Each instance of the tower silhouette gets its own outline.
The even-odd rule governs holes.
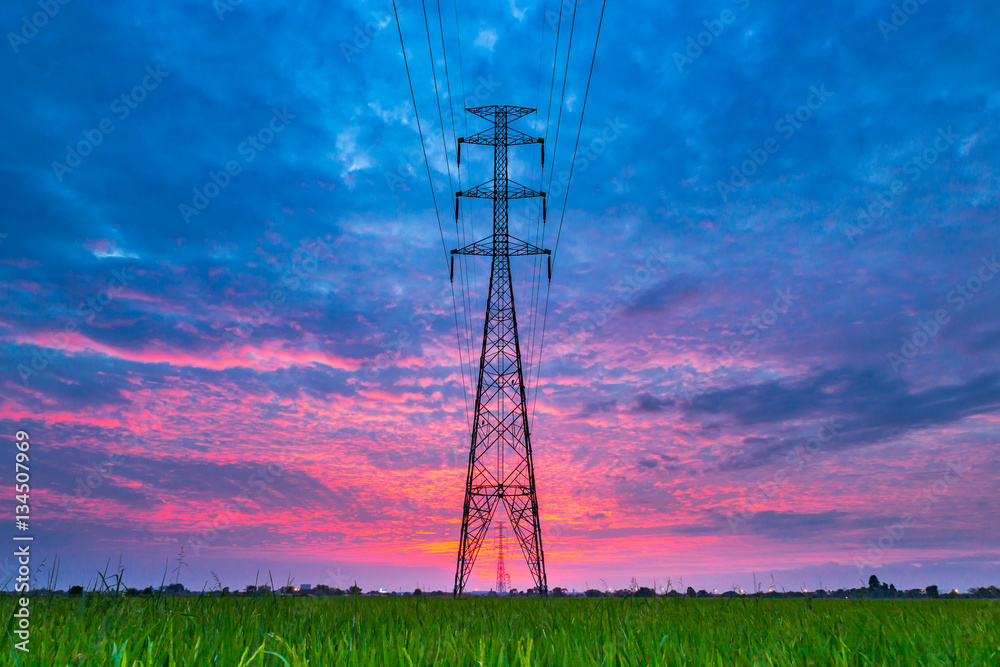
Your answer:
[[[510,589],[510,577],[506,572],[504,556],[504,552],[503,529],[504,525],[502,521],[497,525],[497,565],[495,590],[498,595],[506,595]]]
[[[455,214],[457,223],[461,196],[493,200],[493,233],[486,238],[452,251],[451,272],[453,280],[455,254],[491,257],[491,272],[480,362],[454,591],[457,596],[463,592],[496,510],[504,507],[539,594],[547,595],[547,587],[521,357],[510,263],[511,256],[548,255],[548,275],[551,280],[551,252],[510,235],[508,227],[508,207],[510,199],[542,197],[543,219],[545,215],[545,193],[528,188],[508,179],[507,147],[540,143],[544,167],[544,142],[513,128],[508,124],[536,110],[517,106],[488,106],[466,109],[470,113],[493,123],[492,127],[469,137],[458,139],[458,161],[460,165],[462,144],[492,146],[494,150],[494,180],[456,194]]]

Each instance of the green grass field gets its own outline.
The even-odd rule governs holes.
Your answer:
[[[14,599],[8,596],[2,601],[8,636],[4,665],[200,666],[208,665],[641,665],[1000,665],[1000,605],[995,601],[953,600],[862,600],[582,599],[312,598],[113,598],[103,597],[32,599],[30,654],[12,649]]]

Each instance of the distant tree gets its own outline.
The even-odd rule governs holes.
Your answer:
[[[420,596],[423,594],[421,589],[420,588],[416,588],[413,592],[413,595],[416,596]]]
[[[330,590],[330,594],[336,596],[341,596],[345,594],[345,590],[335,587],[334,588]]]
[[[890,584],[889,587],[888,592],[890,596],[895,597],[897,597],[896,596],[898,592],[894,584]]]
[[[183,584],[177,582],[172,584],[167,585],[164,589],[165,592],[169,594],[178,594],[184,592],[185,588]]]
[[[937,598],[939,595],[939,590],[937,585],[930,585],[926,587],[925,591],[928,597],[933,598]]]
[[[968,593],[975,598],[984,599],[995,599],[1000,597],[1000,589],[992,585],[987,587],[976,587],[968,589]]]
[[[595,589],[587,589],[585,592],[585,596],[589,598],[599,597],[603,597],[603,592],[599,590]]]
[[[153,594],[153,590],[152,586],[149,586],[142,590],[142,595],[147,596],[152,596]]]
[[[135,588],[129,587],[128,587],[125,594],[128,596],[133,596],[131,597],[138,596],[139,594],[139,590]]]
[[[564,588],[559,587],[554,587],[551,592],[553,597],[566,597],[566,593]]]
[[[229,586],[222,588],[221,595],[227,597],[231,595]]]
[[[355,584],[348,589],[348,593],[352,595],[359,595],[362,593],[362,589],[358,586]]]
[[[69,597],[78,597],[82,596],[83,592],[83,587],[79,585],[76,585],[69,588],[68,593]]]
[[[871,591],[880,587],[880,582],[877,576],[873,574],[870,576],[868,586]]]
[[[256,594],[258,587],[255,585],[249,585],[245,588],[244,592],[249,595],[253,595]]]
[[[295,590],[293,586],[289,585],[285,585],[287,586],[282,587],[279,592],[284,595],[289,595],[293,594]]]
[[[650,598],[655,597],[655,592],[652,588],[646,587],[640,587],[635,594],[637,597],[644,598]]]
[[[689,586],[686,591],[687,597],[692,598],[697,597],[697,593],[693,587]]]

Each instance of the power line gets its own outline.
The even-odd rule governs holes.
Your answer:
[[[472,310],[472,295],[478,283],[478,271],[473,261],[470,281],[469,262],[460,258],[460,286],[463,296],[463,305],[465,309],[465,331],[467,339],[467,348],[469,352],[469,371],[470,387],[474,376],[474,359],[472,353],[474,337],[470,314]],[[456,36],[459,58],[459,69],[462,88],[462,96],[460,107],[463,113],[464,134],[468,134],[467,113],[465,109],[466,91],[464,75],[464,64],[457,4],[457,0],[453,0]],[[470,235],[474,236],[474,225],[470,224],[467,233],[464,210],[460,211],[461,228],[460,243],[464,245]],[[461,164],[457,169],[459,184],[461,189]],[[449,87],[449,103],[453,113],[452,95]],[[439,22],[441,15],[440,0],[438,0]],[[444,36],[442,27],[442,43],[444,51]],[[446,72],[447,77],[447,61],[445,52]],[[453,129],[455,127],[453,115]]]
[[[534,393],[532,402],[531,419],[533,424],[539,389],[540,372],[542,363],[542,355],[544,351],[544,346],[545,330],[547,322],[547,316],[551,283],[550,281],[546,288],[546,294],[541,337],[536,369],[536,379],[534,385]]]
[[[580,121],[564,197],[564,202],[557,231],[557,238],[553,248],[552,264],[555,264],[556,257],[568,200],[568,196],[573,174],[587,104],[601,31],[606,7],[606,0],[602,0],[602,7],[588,78],[584,99],[582,104]],[[534,396],[532,406],[532,420],[534,416],[538,393],[538,378],[540,377],[541,357],[544,347],[545,331],[546,327],[549,295],[549,288],[547,288],[544,312]]]
[[[435,92],[435,99],[439,114],[439,119],[442,135],[442,144],[444,151],[450,191],[455,192],[451,174],[446,139],[446,132],[441,105],[439,87],[437,79],[429,27],[429,22],[426,7],[426,0],[421,1],[425,25],[430,63]],[[467,415],[471,412],[466,388],[465,363],[462,357],[461,340],[457,333],[460,349],[460,363],[462,370],[463,394],[464,392]],[[442,48],[445,58],[446,76],[447,78],[447,64],[443,32],[443,24],[440,17],[440,4],[438,0],[439,22],[442,38]],[[458,329],[457,300],[454,295],[454,286],[452,282],[452,289],[456,324]],[[469,390],[472,386],[471,364],[468,382]],[[468,346],[468,351],[471,363],[471,334]],[[452,113],[453,134],[455,134],[454,125],[454,117]],[[463,306],[467,308],[465,299],[463,294]],[[471,316],[466,315],[464,320],[469,321]],[[451,105],[450,92],[449,94],[449,104]],[[469,427],[471,432],[471,421],[469,421]],[[450,79],[448,85],[450,91]]]
[[[530,297],[528,315],[528,330],[530,334],[527,343],[527,375],[530,379],[533,369],[535,349],[535,327],[537,322],[539,273],[541,266],[541,257],[537,256],[532,259],[532,274],[529,289]],[[539,45],[538,72],[536,82],[536,110],[540,101],[542,66],[544,51],[545,23],[548,1],[546,0],[541,16],[542,21]],[[536,245],[543,246],[541,224],[542,215],[540,209],[536,213],[536,221],[535,236],[533,241]],[[539,189],[541,190],[544,177],[544,165],[539,170],[540,185]]]
[[[532,291],[532,308],[529,325],[530,335],[529,355],[528,359],[529,377],[538,359],[535,343],[537,336],[537,314],[541,284],[540,279]],[[563,0],[560,1],[557,30],[553,54],[553,62],[545,125],[545,141],[548,138],[555,78],[563,13]],[[548,0],[546,0],[542,18],[542,37],[540,46],[539,67],[539,80],[541,75],[541,61],[544,48],[544,31]],[[544,164],[540,172],[540,190],[544,190]],[[536,222],[536,240],[538,237],[538,223],[542,217],[542,211],[538,211]],[[535,242],[539,245],[544,245],[545,229],[542,225],[541,237],[542,243]],[[553,152],[550,159],[553,170],[555,163],[555,155]],[[536,88],[536,106],[540,95]],[[537,265],[540,273],[541,263],[539,258]]]
[[[439,228],[446,265],[449,265],[449,256],[443,234],[443,227],[433,185],[421,123],[419,117],[412,80],[406,56],[405,46],[402,35],[395,0],[392,1],[395,17],[410,91],[423,154],[425,160],[425,164],[427,175]]]
[[[432,48],[425,0],[422,0],[422,5],[431,69],[435,92],[435,96],[442,133],[442,143],[445,154],[445,160],[449,183],[449,191],[454,193],[454,188],[450,168],[450,163],[446,141],[446,132],[443,119],[443,113],[441,107],[439,90]]]
[[[557,251],[563,222],[565,215],[569,192],[573,174],[575,167],[575,161],[577,154],[590,89],[598,45],[602,26],[606,3],[606,0],[603,0],[602,7],[588,78],[585,94],[581,111],[580,121],[572,160],[564,197],[564,202],[559,225],[557,231],[557,238],[553,250],[553,264],[555,261],[555,254]]]
[[[572,42],[575,27],[576,9],[576,3],[574,2],[572,22],[567,51],[565,68],[556,127],[556,135],[550,159],[550,173],[547,191],[551,190],[551,184],[555,171],[559,133],[564,104]],[[544,335],[547,322],[547,315],[551,281],[546,285],[546,293],[540,338],[534,363],[535,377],[531,416],[533,422],[539,387],[541,366],[544,347]],[[557,32],[555,44],[546,123],[546,142],[548,138],[552,102],[554,95],[554,84],[558,61],[559,43],[563,13],[563,0],[560,1],[559,17],[557,23]],[[537,321],[532,333],[532,347],[534,352],[534,343],[537,327]],[[544,172],[541,178],[544,184]],[[545,232],[543,227],[543,240]]]
[[[557,118],[555,140],[553,144],[549,179],[546,191],[550,191],[555,169],[562,114],[565,107],[565,96],[568,79],[568,74],[578,5],[574,1],[571,27],[568,42],[559,107]],[[545,324],[547,317],[548,301],[550,286],[546,287],[546,299],[543,317],[543,323],[536,364],[536,373],[535,394],[532,411],[532,420],[534,415],[534,406],[538,391],[537,384],[540,377],[541,357],[544,347],[544,340]],[[547,115],[551,113],[551,105],[554,89],[554,81],[558,56],[558,48],[559,34],[557,29],[557,39],[554,53],[553,72],[550,84],[550,92],[549,107]],[[560,30],[563,13],[563,4],[561,0],[558,24]],[[546,132],[546,141],[548,133],[548,126]],[[535,343],[532,339],[532,348]]]
[[[450,70],[448,65],[446,44],[440,0],[436,0],[437,6],[443,58],[445,69],[449,109],[453,133],[454,146],[458,146],[453,99],[450,84]],[[468,290],[461,290],[462,282],[468,283],[467,267],[466,263],[464,281],[460,280],[460,290],[462,294],[466,339],[466,350],[469,360],[469,382],[470,390],[473,376],[472,363],[472,351],[471,306],[469,302]],[[464,224],[461,235],[457,224],[456,226],[456,242],[463,245]],[[457,172],[457,178],[460,190],[462,189],[461,170],[459,165]],[[446,161],[448,160],[446,143],[444,138],[445,134],[442,117],[442,137],[446,153]],[[428,42],[431,55],[431,67],[434,72],[433,54],[430,45],[429,30],[428,32]],[[440,113],[440,102],[435,74],[435,91]],[[463,361],[463,383],[465,376],[465,365]],[[450,178],[450,161],[448,161],[449,176]],[[426,24],[426,10],[424,6],[425,24]]]
[[[567,51],[564,75],[556,127],[556,134],[552,152],[553,156],[553,165],[550,171],[550,176],[547,191],[551,189],[551,185],[555,170],[554,169],[555,157],[557,150],[561,124],[561,118],[565,105],[565,96],[568,77],[568,73],[577,12],[577,4],[574,3],[573,13]]]
[[[423,154],[425,162],[427,176],[439,229],[446,266],[449,266],[449,256],[443,234],[443,227],[437,202],[421,125],[410,72],[397,9],[395,0],[392,0],[393,9],[406,72]],[[463,377],[462,381],[464,401],[467,407],[467,422],[471,433],[471,421],[468,416],[468,393],[466,389],[464,371],[465,362],[462,358],[461,341],[458,331],[457,312],[457,302],[454,291],[454,287],[452,284],[453,310],[456,322],[456,339],[459,344],[460,364],[463,369]]]
[[[468,135],[467,116],[465,109],[466,92],[464,74],[464,64],[462,58],[462,52],[460,34],[460,29],[458,17],[457,0],[454,0],[453,4],[454,6],[455,19],[460,65],[459,64],[462,84],[462,105],[464,124],[464,133]]]
[[[437,7],[439,15],[439,28],[441,37],[443,58],[445,67],[446,79],[450,114],[452,123],[453,135],[453,140],[457,147],[457,133],[455,123],[453,99],[450,86],[450,75],[448,66],[446,46],[441,9],[440,0],[437,0]],[[460,180],[460,168],[457,176]],[[461,182],[459,179],[459,189],[461,189]]]
[[[544,50],[545,21],[547,12],[548,0],[545,0],[545,3],[541,17],[542,19],[542,24],[539,51],[539,62],[537,79],[536,84],[536,109],[540,100],[542,65]]]
[[[548,139],[548,129],[550,124],[551,106],[554,89],[554,84],[560,36],[561,32],[561,26],[563,11],[563,0],[560,0],[560,5],[559,16],[557,24],[557,31],[553,59],[552,75],[550,82],[550,88],[548,106],[546,118],[546,133],[545,138]],[[555,156],[553,154],[553,164]]]

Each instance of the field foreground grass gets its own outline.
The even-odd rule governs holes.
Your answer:
[[[812,600],[640,598],[563,599],[319,598],[262,597],[258,598],[114,598],[94,596],[32,600],[30,654],[13,649],[15,598],[2,598],[8,643],[4,665],[224,666],[377,665],[847,665],[1000,665],[1000,605],[995,601],[955,600]]]

